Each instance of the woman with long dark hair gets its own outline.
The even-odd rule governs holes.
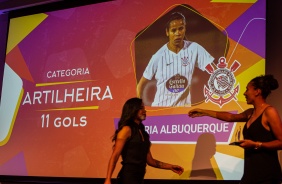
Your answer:
[[[122,167],[118,175],[117,179],[119,183],[124,184],[142,184],[143,182],[147,164],[150,166],[157,168],[171,170],[179,175],[183,173],[183,168],[177,165],[168,164],[157,160],[153,158],[150,149],[151,144],[149,138],[149,134],[145,131],[145,127],[142,121],[146,119],[146,111],[142,99],[138,98],[132,98],[127,100],[123,107],[121,117],[118,124],[118,128],[115,132],[112,141],[115,142],[112,155],[109,162],[105,184],[110,184],[112,175],[119,157],[122,156]]]

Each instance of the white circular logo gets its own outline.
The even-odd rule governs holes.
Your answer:
[[[213,74],[211,76],[208,82],[209,89],[214,93],[219,96],[223,96],[231,91],[235,82],[233,73],[229,70],[225,68],[220,68],[216,70],[215,70]]]

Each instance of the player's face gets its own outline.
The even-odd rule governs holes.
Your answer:
[[[181,19],[177,19],[179,20],[174,20],[170,22],[170,25],[168,30],[166,30],[166,34],[169,38],[170,45],[171,44],[172,44],[176,46],[183,44],[183,42],[185,35],[186,30],[185,26],[185,22]]]
[[[142,121],[146,119],[146,112],[144,104],[142,102],[142,104],[137,114],[136,120],[138,121]]]

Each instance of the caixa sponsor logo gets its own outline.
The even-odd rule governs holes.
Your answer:
[[[175,75],[168,80],[167,79],[166,86],[167,90],[173,93],[177,93],[181,92],[187,87],[188,83],[188,82],[187,78],[178,74]]]

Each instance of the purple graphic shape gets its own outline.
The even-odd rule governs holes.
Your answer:
[[[244,13],[239,17],[229,26],[226,29],[228,36],[250,50],[264,58],[265,58],[266,30],[266,1],[264,0],[259,0],[254,4]]]
[[[59,11],[48,12],[45,14],[49,14],[47,15],[52,16],[67,20],[70,19],[76,9],[77,8],[69,8],[71,9],[66,9]]]
[[[105,52],[113,39],[104,39],[102,35],[106,34],[104,30],[108,17],[108,12],[104,9],[111,8],[107,11],[111,11],[115,6],[109,5],[101,7],[98,5],[94,7],[85,6],[78,9],[74,8],[67,11],[51,12],[47,13],[49,16],[18,44],[24,59],[26,60],[32,76],[37,84],[42,77],[42,72],[37,72],[43,70],[45,65],[37,61],[46,61],[50,55],[67,50],[75,49],[80,49],[87,53],[95,51],[95,63],[100,62],[99,58],[105,55]],[[102,39],[104,48],[99,44],[93,44],[96,43],[101,43]],[[58,69],[66,68],[70,66],[60,67],[59,65]],[[92,20],[91,17],[95,17]],[[93,60],[91,56],[90,60]]]
[[[23,152],[21,152],[8,161],[0,166],[0,175],[12,175],[23,176],[27,176],[28,174],[25,161]]]
[[[146,128],[146,130],[150,135],[150,141],[167,142],[190,142],[195,143],[200,135],[204,133],[213,133],[215,137],[217,142],[228,142],[234,123],[226,122],[208,117],[189,118],[187,114],[182,114],[178,115],[155,116],[147,117],[145,121],[143,122]],[[117,118],[113,120],[116,128],[118,124],[119,119]]]

